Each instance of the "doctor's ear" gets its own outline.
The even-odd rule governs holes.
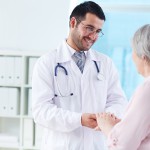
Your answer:
[[[72,17],[70,20],[70,28],[75,28],[77,24],[77,21],[75,17]]]

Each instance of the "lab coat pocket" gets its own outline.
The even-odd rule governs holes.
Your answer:
[[[99,73],[97,76],[97,79],[95,83],[96,87],[102,87],[102,88],[106,86],[106,81],[104,75]]]
[[[102,74],[98,74],[97,78],[99,79],[95,80],[95,81],[94,85],[93,85],[96,92],[96,95],[100,98],[98,99],[103,99],[101,98],[105,99],[107,96],[107,82],[105,78]]]

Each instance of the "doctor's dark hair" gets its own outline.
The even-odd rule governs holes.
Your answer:
[[[150,62],[150,24],[147,24],[143,26],[136,31],[133,37],[132,43],[133,49],[136,53],[139,58],[142,58],[140,57],[144,56],[146,57],[148,62]]]
[[[85,1],[87,2],[84,2],[76,6],[73,10],[70,16],[70,21],[72,17],[75,17],[77,21],[80,20],[80,21],[84,20],[87,13],[90,13],[95,15],[100,19],[105,21],[106,19],[104,13],[102,9],[99,5],[94,2],[90,1]]]

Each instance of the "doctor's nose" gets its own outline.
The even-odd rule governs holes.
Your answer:
[[[90,33],[88,37],[93,40],[97,40],[98,38],[98,34],[95,32],[91,33]]]

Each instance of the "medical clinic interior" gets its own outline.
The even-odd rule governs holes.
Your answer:
[[[85,1],[81,0],[43,0],[0,0],[0,150],[39,150],[40,148],[42,133],[42,127],[34,123],[33,119],[31,106],[32,100],[31,98],[32,88],[31,84],[32,80],[32,72],[35,64],[39,57],[47,52],[55,49],[60,42],[68,36],[69,28],[69,17],[72,10],[76,5]],[[136,88],[144,79],[138,74],[132,59],[132,51],[131,42],[134,32],[140,27],[145,24],[150,24],[150,0],[93,0],[101,6],[105,14],[106,20],[102,29],[104,34],[92,47],[94,49],[109,56],[113,61],[119,73],[119,76],[122,88],[129,102],[132,94]]]

